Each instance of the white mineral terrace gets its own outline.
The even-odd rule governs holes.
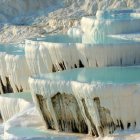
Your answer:
[[[54,129],[58,130],[71,132],[90,133],[97,136],[103,136],[109,133],[111,133],[116,129],[126,130],[129,129],[140,130],[140,118],[139,120],[140,112],[139,108],[140,88],[140,67],[121,67],[99,68],[94,69],[90,68],[80,68],[72,70],[68,70],[61,72],[51,73],[44,75],[29,78],[29,82],[34,102],[42,115],[43,119],[47,125],[48,129]]]
[[[22,48],[17,45],[13,44],[8,45],[0,44],[0,79],[1,83],[0,90],[1,93],[9,92],[13,92],[28,91],[29,89],[27,82],[29,76],[36,75],[44,73],[53,72],[81,67],[96,67],[113,66],[117,66],[136,65],[140,64],[140,42],[137,38],[129,39],[124,39],[123,35],[131,36],[131,34],[127,34],[128,28],[132,33],[136,31],[134,30],[140,31],[140,26],[138,26],[140,20],[139,16],[139,12],[135,10],[120,10],[122,11],[114,10],[108,11],[98,11],[95,19],[90,17],[83,18],[81,21],[81,27],[76,27],[68,30],[68,35],[59,35],[47,36],[43,38],[39,38],[28,40],[27,39],[25,44]],[[90,40],[84,36],[86,36],[96,40]],[[123,32],[114,32],[114,30],[118,31],[120,30]],[[93,22],[98,23],[96,27]],[[127,28],[122,29],[122,25]],[[108,29],[109,33],[105,31]],[[115,33],[119,33],[119,36]],[[129,28],[127,24],[130,26]],[[135,26],[131,25],[135,24]]]
[[[117,34],[124,34],[135,33],[140,32],[140,25],[139,27],[140,21],[140,12],[135,10],[108,10],[106,11],[97,11],[96,16],[97,17],[86,17],[82,18],[81,23],[81,27],[84,33],[83,38],[83,42],[88,43],[98,43],[98,44],[102,43],[106,44],[106,42],[110,42],[110,39],[106,37],[108,36],[106,35]]]
[[[28,108],[32,106],[32,101],[31,94],[26,92],[22,93],[20,93],[16,94],[18,93],[12,94],[13,93],[5,94],[1,95],[0,98],[0,110],[1,116],[4,122],[11,118],[12,117],[16,114],[20,112],[22,112]]]
[[[24,48],[5,46],[1,45],[0,58],[0,62],[1,70],[0,68],[1,83],[0,92],[2,93],[7,92],[28,91],[29,87],[27,83],[28,77],[32,75],[39,75],[37,74],[52,72],[81,67],[96,67],[113,66],[117,66],[136,65],[140,64],[140,42],[131,40],[127,41],[127,42],[123,39],[118,39],[122,41],[118,41],[116,38],[112,39],[114,37],[110,37],[111,39],[114,43],[100,44],[86,44],[82,43],[81,37],[73,37],[61,35],[56,35],[54,36],[48,36],[44,38],[39,38],[31,40],[27,40]],[[23,54],[25,50],[25,55]]]
[[[25,52],[27,62],[29,67],[32,74],[38,74],[50,72],[55,71],[60,71],[66,69],[70,69],[80,67],[94,67],[113,66],[137,65],[140,64],[140,43],[132,41],[129,43],[119,41],[114,44],[113,43],[105,44],[92,44],[76,43],[72,43],[76,41],[71,39],[73,38],[67,38],[62,35],[57,35],[55,36],[49,36],[45,38],[41,38],[34,40],[28,40],[26,41]]]
[[[66,35],[59,34],[55,35],[47,35],[44,37],[30,39],[26,39],[24,44],[0,44],[0,95],[0,111],[2,118],[5,123],[5,137],[12,137],[12,133],[19,130],[19,135],[23,136],[21,131],[26,129],[26,123],[32,126],[40,127],[43,123],[48,130],[53,130],[76,133],[89,134],[96,137],[111,134],[116,130],[127,130],[140,131],[140,108],[139,110],[140,91],[140,14],[139,10],[133,10],[118,10],[98,11],[95,17],[83,17],[81,21],[81,26],[76,25],[75,27],[69,29]],[[37,109],[32,108],[32,101],[28,91],[31,92],[33,100]],[[25,116],[27,116],[27,122],[20,122]],[[3,93],[11,93],[23,92],[19,94],[8,94],[4,95]],[[29,113],[32,113],[33,118],[32,122]],[[20,124],[16,126],[16,120]],[[37,114],[39,110],[40,116]],[[13,124],[13,129],[10,128]],[[32,128],[27,130],[32,131]]]
[[[25,57],[24,52],[24,48],[22,48],[15,44],[3,45],[5,44],[0,44],[0,82],[1,84],[0,89],[0,93],[13,92],[17,92],[25,90],[29,90],[29,85],[28,87],[27,81],[29,76],[29,72]]]

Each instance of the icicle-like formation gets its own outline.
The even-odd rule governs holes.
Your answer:
[[[128,43],[120,44],[111,44],[101,45],[91,44],[71,43],[54,43],[42,41],[28,41],[27,39],[26,44],[25,50],[26,58],[27,62],[32,74],[36,74],[35,75],[43,73],[59,71],[67,69],[69,69],[81,67],[93,67],[114,66],[118,66],[133,65],[140,64],[140,48],[139,43],[137,44],[126,44]]]
[[[140,118],[139,120],[140,112],[139,108],[140,88],[140,67],[126,67],[122,68],[116,67],[111,67],[109,68],[102,68],[94,69],[90,68],[78,69],[50,74],[40,76],[33,78],[29,78],[29,82],[32,95],[34,101],[42,116],[42,117],[46,124],[48,129],[54,129],[64,131],[68,131],[84,133],[89,133],[98,136],[98,135],[103,136],[110,133],[113,133],[115,129],[122,129],[120,130],[132,129],[136,130],[140,128]],[[76,118],[79,116],[79,119]]]
[[[97,11],[96,16],[97,17],[86,17],[82,18],[81,23],[81,27],[84,33],[83,40],[84,43],[99,43],[97,44],[111,42],[111,40],[106,36],[113,34],[125,34],[129,33],[140,32],[140,25],[139,27],[140,22],[139,13],[135,13],[137,12],[134,10],[109,10],[105,11]],[[133,26],[134,25],[136,26]]]
[[[77,26],[77,27],[70,28],[67,33],[69,36],[74,37],[81,37],[83,33],[80,27]]]
[[[31,104],[32,101],[30,93],[24,93],[12,94],[8,93],[10,94],[1,95],[0,98],[0,110],[3,121],[6,121],[19,112],[21,112],[32,106],[32,102]]]
[[[29,90],[29,87],[27,81],[28,81],[29,73],[28,67],[25,59],[25,56],[23,55],[19,56],[21,55],[8,55],[10,54],[6,55],[5,60],[6,61],[7,73],[9,77],[10,82],[14,92],[20,92],[24,90],[25,91]]]
[[[29,67],[29,69],[32,75],[36,75],[40,73],[44,73],[45,69],[47,73],[47,70],[42,61],[39,51],[39,44],[36,42],[32,43],[34,44],[30,43],[30,41],[27,41],[26,43],[25,52],[26,52],[25,54],[27,63]],[[46,55],[48,55],[47,53]]]
[[[23,49],[21,49],[17,47],[2,45],[0,45],[0,93],[16,92],[20,92],[24,90],[24,91],[29,90],[29,87],[27,82],[30,75],[30,74],[26,60],[24,54]]]
[[[3,93],[5,91],[6,92],[7,88],[6,90],[7,83],[6,82],[7,72],[5,58],[6,53],[4,52],[0,52],[0,93]],[[4,90],[4,88],[5,88],[5,89]]]

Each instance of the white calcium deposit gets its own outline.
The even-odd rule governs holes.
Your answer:
[[[22,112],[28,108],[32,106],[32,101],[31,97],[29,93],[20,93],[16,94],[18,93],[13,94],[9,93],[10,94],[2,95],[0,97],[0,110],[3,121],[6,121],[12,117],[16,114],[20,112]]]
[[[0,126],[0,139],[49,139],[69,139],[78,140],[93,139],[93,137],[87,137],[87,134],[99,135],[98,140],[103,139],[107,140],[124,139],[139,139],[140,121],[139,101],[140,97],[140,70],[139,66],[130,67],[130,65],[140,65],[140,1],[138,0],[0,0],[0,95],[0,111],[3,123]],[[29,93],[19,93],[20,91],[30,91],[31,92],[36,108],[34,106]],[[59,132],[55,132],[58,131],[72,132],[85,133],[85,134],[70,134]],[[50,128],[56,131],[46,131],[47,123]],[[121,68],[116,67],[106,68],[100,68],[109,66],[121,66]],[[9,92],[15,92],[7,94],[3,94]]]
[[[120,35],[131,33],[131,34],[137,31],[139,35],[140,29],[139,24],[140,20],[139,16],[139,11],[130,9],[126,10],[113,10],[97,11],[96,17],[83,17],[81,20],[81,27],[74,27],[69,29],[67,33],[69,36],[60,35],[48,36],[41,38],[26,40],[25,50],[25,54],[27,61],[29,67],[33,74],[38,74],[55,71],[80,67],[91,67],[116,66],[135,65],[140,63],[139,52],[140,47],[139,46],[139,40],[134,37],[136,39],[132,39],[124,40],[123,38],[111,37],[114,36]],[[133,17],[134,14],[137,14],[137,16]]]
[[[99,43],[97,44],[109,42],[111,41],[107,38],[108,35],[123,34],[127,34],[137,32],[137,33],[140,32],[139,23],[140,25],[140,20],[139,16],[140,14],[138,11],[134,10],[108,10],[106,11],[97,11],[96,16],[97,17],[86,17],[82,18],[81,23],[81,29],[82,29],[84,33],[83,40],[84,43]],[[133,26],[134,25],[136,26]]]
[[[36,94],[42,95],[48,107],[48,110],[51,110],[51,114],[53,117],[56,127],[55,125],[56,130],[59,127],[56,121],[57,116],[55,116],[56,113],[53,108],[51,101],[54,96],[58,93],[72,94],[76,99],[78,103],[79,107],[84,119],[87,124],[88,128],[88,134],[93,130],[92,126],[89,122],[89,119],[83,111],[84,107],[82,100],[84,100],[88,111],[95,126],[99,134],[102,135],[98,128],[101,126],[102,120],[99,116],[99,111],[94,100],[95,98],[99,97],[101,107],[102,107],[108,110],[107,122],[111,122],[113,121],[115,125],[120,127],[117,129],[122,129],[126,130],[128,129],[139,130],[140,122],[139,116],[140,114],[139,108],[136,106],[140,106],[138,101],[140,97],[139,93],[140,89],[140,84],[139,86],[140,79],[139,74],[140,70],[139,67],[133,67],[119,68],[115,67],[113,68],[83,69],[79,69],[68,71],[60,72],[53,74],[48,74],[44,76],[29,79],[30,87],[34,102],[40,111],[38,102],[36,99]],[[112,125],[111,130],[108,126],[104,133],[108,133],[114,129]],[[77,112],[72,112],[73,115]],[[127,124],[130,123],[130,126]]]
[[[12,1],[8,0],[1,0],[0,3],[0,7],[1,11],[0,16],[0,23],[2,23],[2,25],[0,25],[0,41],[5,43],[14,42],[20,42],[24,41],[24,39],[31,37],[43,36],[48,33],[53,33],[66,32],[69,28],[70,27],[74,25],[75,21],[80,23],[80,21],[83,16],[92,15],[96,15],[96,11],[99,10],[113,9],[134,8],[139,8],[140,4],[139,0],[106,0],[99,0],[101,1],[95,0],[51,0],[47,1],[43,0],[39,1],[40,0],[30,0],[24,1],[16,0]],[[10,23],[8,24],[4,24],[3,26],[3,23]]]
[[[55,43],[48,42],[44,40],[45,41],[26,41],[25,53],[28,65],[33,74],[38,74],[42,73],[51,72],[54,66],[55,70],[56,71],[66,69],[70,69],[76,67],[95,67],[112,66],[116,66],[130,65],[139,64],[140,62],[140,50],[139,43],[133,44],[122,43],[114,44],[104,44],[106,45],[99,44],[101,45],[93,44],[89,44],[75,43],[77,44],[69,43]],[[63,35],[57,38],[59,38],[63,39]],[[50,38],[53,39],[54,35]],[[46,39],[47,41],[47,36]]]
[[[29,87],[27,83],[28,78],[30,74],[29,69],[27,65],[26,58],[25,60],[24,50],[18,47],[13,47],[13,45],[10,46],[1,44],[0,47],[1,47],[0,54],[0,67],[1,65],[0,71],[1,83],[1,88],[0,92],[2,93],[5,92],[1,89],[5,87],[6,88],[9,83],[12,91],[15,92],[23,91],[24,88],[24,92],[25,91],[29,90]],[[5,80],[8,78],[9,81]],[[7,91],[8,93],[8,90]]]

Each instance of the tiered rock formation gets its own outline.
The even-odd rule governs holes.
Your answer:
[[[88,133],[94,136],[104,136],[110,133],[112,133],[117,129],[125,130],[130,128],[138,130],[140,126],[140,122],[139,118],[140,114],[139,110],[140,86],[139,87],[140,79],[140,67],[135,65],[140,65],[140,42],[133,37],[134,40],[126,40],[121,38],[122,34],[127,34],[131,35],[134,32],[140,30],[138,25],[140,21],[137,11],[133,10],[125,10],[119,11],[109,10],[111,11],[98,12],[97,18],[89,17],[83,18],[81,22],[81,27],[71,29],[68,33],[70,35],[61,35],[47,36],[44,38],[28,39],[21,49],[18,45],[16,49],[8,50],[11,47],[3,47],[4,49],[0,56],[0,67],[1,65],[0,74],[0,93],[27,91],[30,90],[35,104],[41,115],[47,129],[69,132],[74,132],[87,134]],[[121,39],[116,38],[118,34]],[[119,19],[122,15],[124,18]],[[136,22],[136,26],[132,25]],[[108,67],[110,66],[118,66],[116,67]],[[111,37],[113,33],[114,38]]]

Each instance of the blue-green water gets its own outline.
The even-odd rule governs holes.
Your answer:
[[[102,19],[117,20],[129,20],[136,19],[140,19],[139,16],[134,16],[132,15],[136,13],[139,14],[139,10],[129,9],[109,9],[111,10],[108,9],[104,11],[101,11],[99,15],[96,16],[99,17]]]
[[[79,35],[79,37],[71,37],[67,35],[59,34],[57,35],[47,35],[46,37],[42,38],[36,38],[31,40],[44,42],[59,43],[82,43],[82,39]]]
[[[24,54],[24,49],[17,46],[19,45],[16,44],[0,44],[0,52],[5,52],[9,54],[17,55],[21,55]]]
[[[115,83],[119,84],[128,83],[140,83],[140,67],[136,66],[132,67],[114,67],[96,68],[80,68],[71,70],[61,71],[63,72],[49,73],[44,77],[50,80],[57,80],[72,81],[76,81],[84,83],[92,83],[96,82],[107,83]]]
[[[119,38],[113,38],[109,36],[105,36],[104,39],[105,41],[101,43],[91,43],[93,42],[89,43],[84,43],[82,40],[82,36],[76,37],[71,37],[67,35],[57,34],[59,35],[50,35],[49,37],[49,35],[45,37],[35,38],[34,38],[30,40],[42,42],[54,43],[58,43],[62,44],[65,43],[68,45],[66,46],[70,46],[67,44],[71,43],[69,44],[77,43],[88,44],[92,44],[94,48],[94,44],[98,44],[102,45],[109,44],[117,44],[121,45],[125,44],[123,45],[130,44],[140,44],[140,41],[130,40],[126,40]]]

